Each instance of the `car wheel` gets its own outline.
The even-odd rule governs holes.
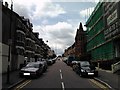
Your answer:
[[[82,77],[83,77],[82,73],[80,72],[79,71],[79,76]]]
[[[82,77],[81,73],[79,73],[79,76]]]
[[[19,75],[20,78],[23,78],[23,75]]]
[[[98,73],[97,73],[93,76],[98,77]]]

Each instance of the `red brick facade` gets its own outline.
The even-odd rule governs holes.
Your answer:
[[[80,29],[77,29],[75,40],[75,55],[76,57],[80,57],[80,56],[85,54],[85,48],[86,44],[85,46],[86,40],[85,35],[85,31],[83,31],[82,23],[80,23],[79,28]]]
[[[84,44],[86,44],[85,31],[83,31],[82,23],[80,23],[79,28],[78,30],[77,28],[76,37],[75,35],[75,40],[74,44],[65,50],[64,55],[65,56],[72,55],[76,57],[79,57],[84,55],[85,53],[85,49],[86,45]]]

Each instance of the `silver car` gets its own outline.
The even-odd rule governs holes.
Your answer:
[[[31,62],[29,63],[24,67],[21,69],[19,73],[20,77],[26,76],[29,77],[27,76],[33,77],[37,77],[41,75],[43,71],[43,65],[41,63],[37,62]]]

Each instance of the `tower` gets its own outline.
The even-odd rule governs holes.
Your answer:
[[[82,23],[80,21],[79,29],[77,29],[75,40],[75,56],[78,57],[79,57],[85,54],[85,46],[86,40],[85,35],[85,31],[83,30]]]

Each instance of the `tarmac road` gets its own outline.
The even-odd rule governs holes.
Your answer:
[[[43,75],[40,75],[42,76],[36,79],[29,79],[23,83],[15,87],[15,89],[18,88],[23,90],[26,89],[30,88],[34,89],[39,88],[43,89],[46,88],[51,89],[49,88],[54,89],[52,88],[57,89],[63,90],[72,88],[81,89],[85,89],[100,90],[100,86],[101,88],[103,87],[99,85],[99,87],[97,84],[93,83],[94,81],[93,79],[89,78],[83,78],[78,75],[74,72],[73,71],[71,67],[66,65],[65,63],[59,60],[60,61],[56,61],[56,63],[49,67],[47,71],[48,72],[43,73]]]

